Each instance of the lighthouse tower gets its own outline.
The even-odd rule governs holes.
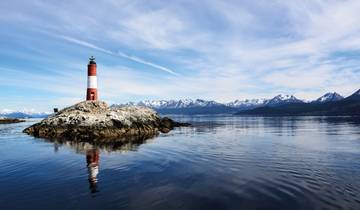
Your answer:
[[[97,86],[96,66],[95,58],[92,55],[89,59],[88,70],[88,76],[87,89],[87,93],[86,100],[91,100],[93,101],[98,99]]]

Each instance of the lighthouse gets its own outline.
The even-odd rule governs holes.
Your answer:
[[[94,101],[98,99],[97,86],[96,66],[95,58],[92,55],[89,59],[88,70],[88,74],[87,91],[86,100],[89,100]]]

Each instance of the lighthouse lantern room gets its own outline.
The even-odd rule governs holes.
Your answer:
[[[86,100],[90,100],[93,101],[98,100],[97,85],[97,81],[96,70],[97,66],[96,65],[95,59],[92,55],[89,59],[88,70],[88,76],[87,89],[87,93]]]

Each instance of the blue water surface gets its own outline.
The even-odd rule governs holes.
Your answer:
[[[193,123],[191,127],[178,128],[169,133],[160,135],[137,144],[113,145],[94,145],[87,143],[59,142],[36,138],[23,134],[21,130],[39,120],[29,120],[25,123],[0,125],[0,209],[153,209],[159,210],[182,209],[250,209],[307,209],[360,209],[360,119],[349,117],[241,117],[222,115],[204,116],[171,116],[176,120]]]

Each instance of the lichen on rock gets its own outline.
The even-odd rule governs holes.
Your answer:
[[[52,138],[63,138],[75,140],[88,140],[95,141],[99,139],[115,139],[134,136],[152,136],[156,135],[160,132],[168,132],[178,126],[186,126],[189,124],[175,122],[168,118],[162,118],[153,110],[149,108],[137,106],[109,107],[105,102],[99,101],[84,101],[64,109],[53,115],[25,129],[24,132],[35,137]]]

